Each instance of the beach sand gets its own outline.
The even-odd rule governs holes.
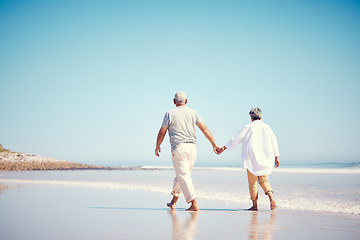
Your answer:
[[[188,206],[181,197],[175,211],[170,211],[165,204],[171,199],[171,195],[144,191],[131,191],[115,189],[105,189],[45,184],[17,184],[0,182],[0,238],[9,240],[20,239],[140,239],[252,239],[360,239],[360,216],[348,214],[339,214],[277,209],[273,211],[268,210],[268,206],[261,205],[258,213],[244,210],[248,206],[198,199],[200,211],[196,212],[187,212],[183,210]]]
[[[135,169],[139,169],[139,167],[109,167],[97,166],[86,164],[63,161],[32,154],[11,152],[7,150],[2,152],[3,149],[0,143],[0,171],[20,171],[43,170],[89,170],[94,169],[98,170],[102,169],[111,170],[122,170],[126,169],[130,170]]]

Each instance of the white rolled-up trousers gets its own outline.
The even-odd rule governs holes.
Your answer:
[[[180,197],[182,193],[185,198],[187,203],[189,203],[195,199],[196,199],[195,191],[191,177],[191,173],[196,159],[197,153],[197,149],[195,144],[191,143],[184,143],[179,145],[176,149],[172,151],[172,160],[176,176],[174,179],[173,188],[171,194],[177,197]]]

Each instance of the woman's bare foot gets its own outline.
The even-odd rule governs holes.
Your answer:
[[[276,208],[276,203],[274,199],[271,199],[270,202],[270,209],[273,210]]]
[[[253,211],[258,211],[258,207],[257,200],[252,200],[252,207],[246,210]]]
[[[276,203],[273,196],[273,192],[272,191],[268,191],[267,194],[269,198],[270,202],[270,209],[273,210],[276,208]]]
[[[257,206],[253,206],[250,208],[246,210],[253,211],[258,211],[258,207]]]

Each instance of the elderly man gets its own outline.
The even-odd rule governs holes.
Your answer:
[[[258,108],[254,108],[249,111],[252,123],[248,124],[225,145],[218,153],[219,154],[227,149],[232,150],[237,144],[242,143],[242,167],[247,170],[250,195],[253,205],[249,210],[257,211],[258,207],[257,203],[258,197],[258,185],[259,183],[266,195],[268,195],[270,202],[270,209],[273,210],[276,208],[276,203],[273,196],[273,192],[270,184],[268,180],[268,177],[272,172],[275,159],[275,166],[278,167],[280,163],[278,157],[279,156],[278,143],[275,135],[270,126],[261,121],[262,115],[262,111]]]
[[[203,133],[210,142],[212,144],[214,152],[217,153],[221,148],[216,143],[211,133],[202,120],[197,112],[187,107],[187,101],[185,93],[181,92],[177,92],[173,101],[176,107],[165,114],[162,125],[158,133],[155,152],[156,157],[161,151],[160,146],[168,129],[171,146],[172,160],[176,176],[173,185],[173,189],[171,193],[173,197],[170,203],[166,205],[173,210],[179,197],[183,194],[187,203],[191,203],[191,206],[186,210],[191,211],[196,211],[199,209],[197,204],[195,191],[191,177],[191,173],[194,165],[197,154],[196,141],[195,126],[198,126]]]

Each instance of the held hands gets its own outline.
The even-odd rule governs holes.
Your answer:
[[[215,144],[213,147],[213,151],[218,155],[220,155],[225,149],[226,151],[226,149],[225,145],[224,147],[221,147]],[[160,155],[161,149],[160,147],[156,147],[155,151],[155,155],[159,157]]]
[[[216,144],[213,146],[213,150],[215,154],[219,155],[219,153],[220,155],[219,150],[222,148]]]
[[[217,145],[216,144],[213,148],[214,152],[218,155],[220,155],[225,149],[226,151],[226,149],[225,145],[224,147],[221,147]]]

